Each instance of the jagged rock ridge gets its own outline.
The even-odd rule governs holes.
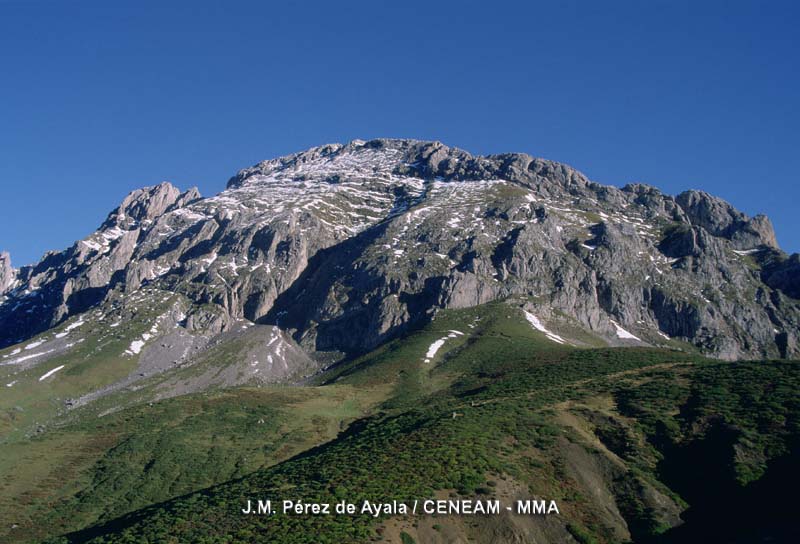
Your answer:
[[[472,306],[499,299],[511,299],[547,320],[565,320],[612,344],[687,342],[716,357],[796,357],[800,314],[800,260],[779,250],[771,224],[765,216],[748,217],[725,202],[698,190],[672,197],[644,184],[618,188],[596,184],[566,165],[515,153],[481,157],[435,142],[381,139],[323,146],[259,164],[238,173],[221,194],[203,199],[194,188],[184,193],[167,183],[132,192],[93,234],[61,252],[47,253],[38,264],[12,270],[8,256],[0,254],[0,347],[20,342],[77,314],[150,286],[182,294],[192,303],[179,327],[210,337],[230,331],[242,318],[286,330],[309,354],[334,358],[365,351],[431,318],[438,309]]]

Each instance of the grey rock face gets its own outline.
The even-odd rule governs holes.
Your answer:
[[[142,222],[151,221],[161,215],[177,202],[181,195],[179,190],[170,184],[165,182],[156,186],[137,190],[129,194],[115,211],[111,213],[101,228],[126,227],[135,226]],[[196,189],[192,189],[192,192],[185,195],[184,200],[196,193]]]
[[[800,299],[800,254],[794,254],[788,257],[780,252],[762,252],[759,259],[762,264],[762,280],[769,286],[784,293],[790,297],[796,299]]]
[[[728,203],[718,198],[701,191],[685,191],[676,197],[676,201],[683,209],[693,224],[701,227],[711,234],[729,239],[737,249],[746,249],[761,245],[774,248],[778,247],[772,224],[766,216],[759,215],[751,219],[741,212],[735,209]]]
[[[367,350],[431,318],[439,309],[464,307],[515,297],[545,315],[566,315],[586,331],[613,344],[633,341],[656,344],[671,338],[687,342],[716,357],[797,357],[800,320],[797,258],[780,252],[769,220],[760,215],[751,219],[722,200],[693,190],[674,198],[642,183],[620,189],[595,183],[568,166],[519,153],[481,157],[431,141],[375,140],[328,145],[255,165],[236,174],[221,194],[203,199],[194,189],[183,193],[168,183],[132,192],[95,233],[63,252],[46,254],[38,264],[13,274],[16,283],[0,307],[0,346],[9,345],[113,297],[151,286],[182,294],[192,302],[183,326],[207,337],[226,333],[241,318],[286,330],[310,355],[334,358]]]
[[[15,281],[16,271],[12,268],[10,255],[6,252],[2,252],[0,255],[0,296],[4,295],[9,289]]]

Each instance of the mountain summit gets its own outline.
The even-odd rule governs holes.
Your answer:
[[[100,337],[116,335],[145,314],[144,309],[163,308],[152,331],[138,334],[120,356],[138,358],[152,375],[174,364],[187,364],[257,323],[264,345],[252,350],[262,379],[283,379],[365,351],[431,320],[441,308],[464,308],[502,299],[523,310],[551,340],[577,345],[652,345],[699,351],[720,359],[797,357],[800,325],[800,260],[781,251],[766,216],[749,217],[724,201],[698,190],[673,197],[641,183],[620,188],[598,184],[566,165],[521,154],[478,156],[436,142],[379,139],[327,145],[260,163],[237,173],[219,195],[203,199],[195,189],[183,192],[168,183],[133,191],[94,233],[64,251],[47,253],[36,265],[12,269],[8,255],[0,255],[0,347],[10,347],[56,327],[92,319]],[[46,337],[40,350],[25,350],[27,366],[68,351],[66,340]],[[5,355],[4,364],[23,364],[19,356]]]

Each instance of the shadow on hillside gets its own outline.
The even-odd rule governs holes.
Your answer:
[[[691,506],[682,515],[685,523],[660,535],[636,540],[640,544],[661,544],[728,543],[732,544],[771,543],[800,543],[800,528],[795,500],[800,480],[800,443],[791,444],[790,453],[769,462],[765,474],[759,479],[742,488],[735,480],[733,469],[733,444],[739,432],[721,425],[714,425],[703,438],[665,452],[665,458],[660,465],[661,479],[671,488],[684,497]]]

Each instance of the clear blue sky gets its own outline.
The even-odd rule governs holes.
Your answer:
[[[435,139],[479,154],[519,151],[572,164],[596,181],[618,185],[641,180],[672,194],[694,187],[722,196],[749,214],[767,213],[775,224],[780,244],[788,251],[800,251],[800,38],[800,2],[673,1],[427,2],[290,2],[120,2],[0,0],[0,249],[9,250],[16,266],[36,261],[46,249],[60,249],[91,232],[130,190],[169,179],[183,189],[196,184],[206,196],[220,191],[233,173],[258,161],[324,143],[385,136]]]

